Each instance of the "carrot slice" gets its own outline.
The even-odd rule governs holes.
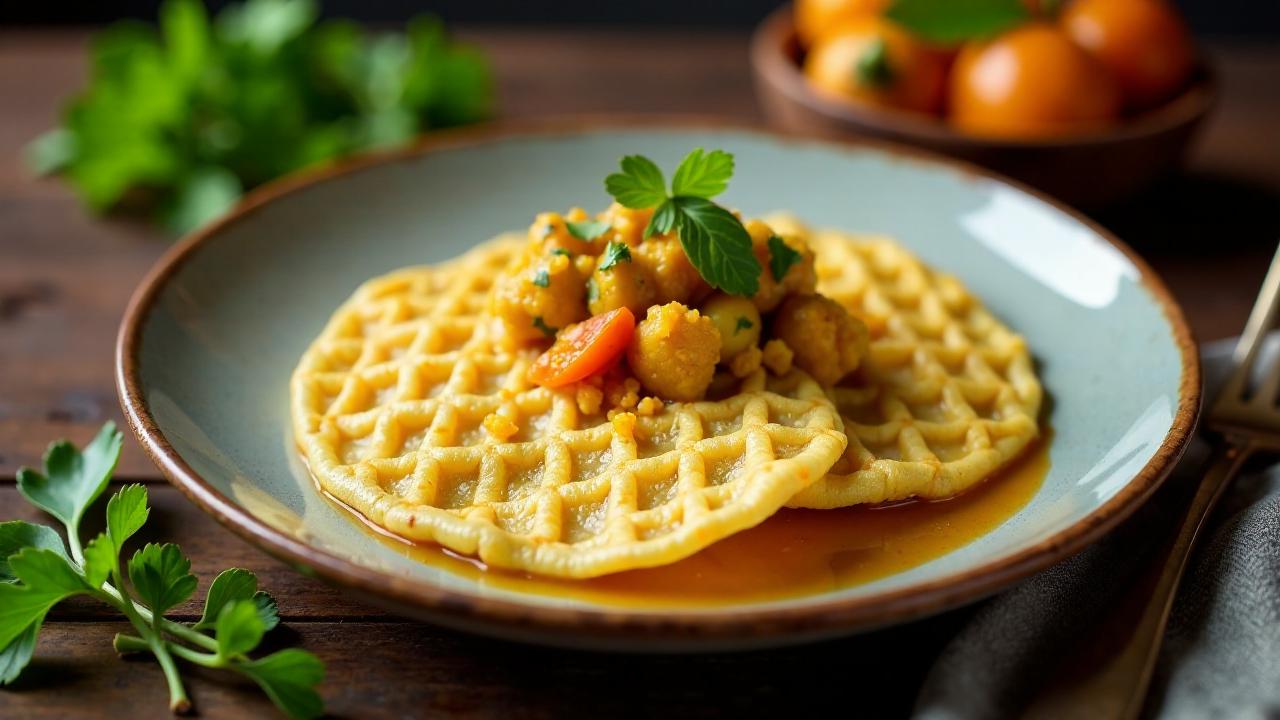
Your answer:
[[[609,312],[594,316],[562,332],[551,347],[536,359],[528,373],[529,381],[550,388],[567,385],[608,369],[619,357],[631,341],[636,323],[633,313],[625,306]]]

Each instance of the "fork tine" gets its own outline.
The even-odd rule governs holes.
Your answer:
[[[1278,247],[1262,285],[1258,299],[1253,307],[1233,354],[1234,371],[1223,390],[1222,397],[1237,399],[1243,397],[1252,367],[1268,330],[1275,326],[1277,317],[1280,313],[1280,247]],[[1268,391],[1256,393],[1254,398],[1261,398],[1264,404],[1270,405],[1280,389],[1280,363],[1263,382]]]

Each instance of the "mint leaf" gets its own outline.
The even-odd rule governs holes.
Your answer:
[[[792,248],[780,237],[772,234],[766,241],[770,256],[769,264],[771,273],[775,281],[781,282],[791,267],[801,260],[801,254]]]
[[[72,530],[76,529],[85,511],[103,491],[118,461],[122,442],[122,435],[109,420],[82,453],[66,440],[53,443],[46,452],[44,459],[45,474],[29,468],[20,468],[17,475],[18,489],[29,502],[56,517]]]
[[[33,548],[50,550],[66,558],[66,550],[62,539],[55,530],[46,526],[17,520],[0,523],[0,583],[11,583],[17,580],[10,567],[9,558],[26,548]]]
[[[223,608],[238,601],[252,599],[257,591],[258,582],[255,573],[241,568],[231,568],[221,572],[212,582],[206,594],[205,604],[200,620],[193,626],[197,629],[212,628]]]
[[[705,199],[694,197],[678,197],[673,200],[679,213],[677,223],[682,247],[699,274],[711,285],[728,293],[749,296],[754,295],[759,287],[760,266],[752,251],[750,236],[740,221],[729,211]]]
[[[532,284],[538,287],[547,288],[550,286],[550,281],[549,272],[545,269],[540,269],[535,272],[532,280]]]
[[[676,206],[672,201],[667,200],[657,207],[644,231],[643,238],[647,239],[655,235],[664,235],[668,233],[674,228],[678,213]]]
[[[218,647],[217,653],[224,658],[229,658],[249,652],[259,644],[265,632],[265,628],[254,600],[246,599],[233,602],[223,607],[218,616],[215,627],[215,636]]]
[[[610,242],[602,254],[601,259],[598,265],[598,270],[603,271],[607,271],[621,262],[631,262],[632,259],[629,247],[625,243],[617,242]]]
[[[576,238],[586,241],[591,241],[601,236],[611,228],[611,224],[607,221],[588,221],[580,222],[566,221],[566,228],[570,235]]]
[[[42,620],[30,623],[25,630],[0,650],[0,685],[6,685],[16,680],[33,656],[36,645],[38,633],[42,623]]]
[[[970,40],[990,37],[1030,19],[1030,13],[1021,0],[896,0],[884,15],[927,41],[944,44],[955,44]]]
[[[147,505],[148,495],[146,488],[139,484],[132,484],[122,488],[111,497],[107,506],[107,531],[118,552],[129,538],[142,528],[149,516],[149,509]]]
[[[636,209],[655,207],[667,199],[665,181],[659,168],[650,160],[642,156],[634,155],[624,157],[620,162],[622,172],[612,174],[606,177],[605,184],[607,192],[625,207]]]
[[[324,666],[320,660],[310,653],[297,649],[286,649],[257,660],[241,663],[235,666],[239,670],[254,680],[280,709],[292,718],[301,720],[318,717],[323,711],[323,702],[314,688],[323,680]]]
[[[258,613],[260,619],[262,620],[265,631],[270,631],[279,625],[279,611],[277,602],[269,593],[260,590],[255,592],[252,598]]]
[[[84,561],[83,568],[86,580],[91,587],[100,588],[117,566],[119,551],[117,546],[106,533],[101,533],[88,543],[83,549]]]
[[[672,181],[672,195],[677,197],[692,196],[709,199],[725,191],[734,171],[734,159],[732,155],[721,150],[714,150],[706,154],[702,148],[696,148],[685,157],[678,167]]]
[[[188,599],[197,587],[197,578],[190,573],[190,562],[177,545],[169,543],[163,544],[149,543],[133,555],[128,562],[128,575],[139,598],[155,613],[162,613]]]

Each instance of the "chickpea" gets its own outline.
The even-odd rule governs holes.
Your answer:
[[[639,323],[627,352],[629,367],[648,392],[670,401],[693,401],[702,398],[713,378],[720,351],[719,331],[711,320],[677,302],[671,302],[664,305],[650,307],[644,320]]]
[[[711,319],[720,333],[720,362],[727,362],[749,348],[758,345],[761,332],[761,320],[760,313],[750,299],[721,293],[717,293],[702,304],[701,309],[702,314]]]
[[[559,329],[587,318],[585,283],[576,266],[565,255],[544,253],[537,246],[532,246],[526,252],[517,257],[496,282],[491,299],[491,309],[505,329],[507,342],[521,344],[545,339]]]
[[[655,283],[657,298],[667,301],[694,304],[711,292],[711,288],[692,265],[677,238],[655,236],[641,242],[632,248],[633,261],[648,270]]]
[[[869,332],[865,323],[849,314],[843,306],[824,296],[816,295],[790,295],[781,305],[774,316],[772,324],[773,334],[786,343],[794,354],[794,364],[807,372],[822,385],[833,386],[846,375],[856,369],[867,352],[869,341]]]
[[[637,316],[642,316],[650,305],[654,304],[656,297],[655,285],[647,269],[630,261],[616,263],[606,270],[596,270],[591,276],[587,292],[589,310],[593,315],[605,313],[620,307],[627,307]]]
[[[744,224],[752,240],[753,252],[763,269],[759,281],[759,289],[752,299],[758,309],[762,312],[769,312],[775,309],[787,294],[812,294],[816,287],[815,255],[800,236],[778,236],[770,226],[759,220],[749,220]],[[779,237],[785,245],[799,254],[799,259],[788,268],[780,280],[774,277],[771,266],[771,252],[768,239],[775,236]]]

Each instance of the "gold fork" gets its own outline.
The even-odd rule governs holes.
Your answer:
[[[1233,371],[1206,417],[1206,428],[1216,439],[1208,469],[1171,541],[1153,559],[1150,571],[1139,577],[1118,605],[1116,611],[1091,637],[1096,641],[1062,671],[1028,707],[1026,717],[1132,720],[1140,715],[1150,685],[1173,600],[1190,555],[1208,517],[1221,494],[1246,460],[1258,450],[1280,451],[1280,357],[1273,359],[1257,384],[1251,382],[1257,357],[1267,333],[1280,317],[1280,249],[1272,261],[1260,293],[1233,354]],[[1111,651],[1099,656],[1099,647]]]

